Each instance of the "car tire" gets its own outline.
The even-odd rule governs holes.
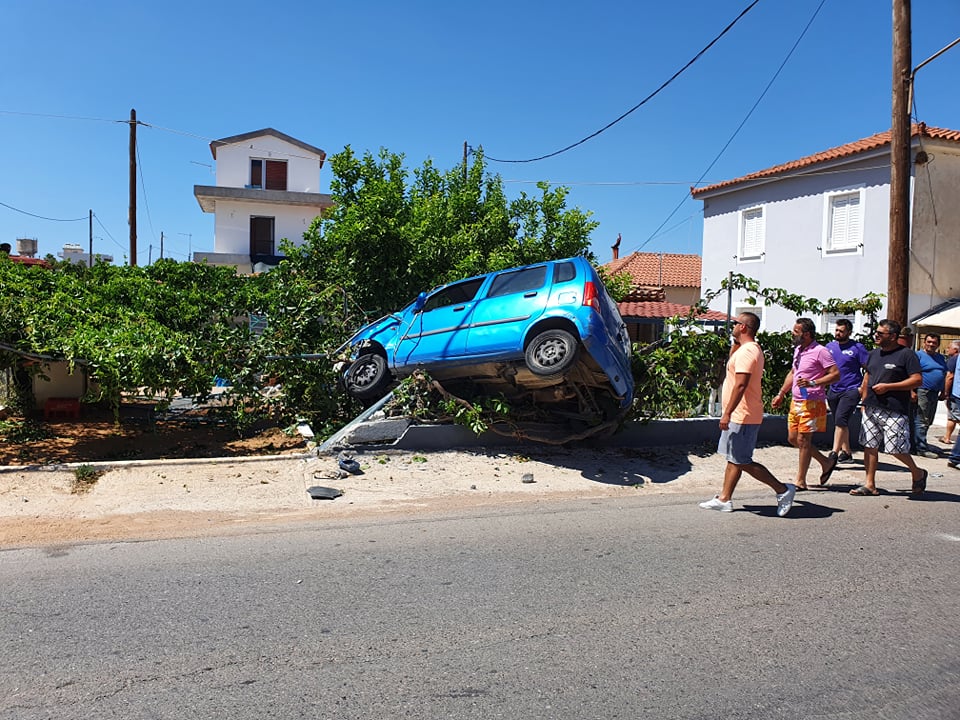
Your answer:
[[[366,401],[378,399],[384,395],[392,382],[385,358],[378,354],[368,353],[362,355],[350,364],[344,375],[344,385],[348,393],[354,398]]]
[[[573,366],[577,359],[579,348],[579,343],[573,334],[564,330],[556,329],[550,329],[542,332],[535,336],[528,345],[525,351],[525,361],[528,368],[533,374],[543,377],[551,377],[563,374]]]

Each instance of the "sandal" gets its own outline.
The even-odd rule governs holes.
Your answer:
[[[913,496],[920,496],[925,492],[928,475],[928,470],[923,470],[920,480],[913,481],[910,493]]]
[[[819,479],[819,484],[822,486],[828,482],[831,475],[838,463],[838,456],[833,456],[829,458],[830,462],[827,467],[822,473]]]
[[[849,495],[860,496],[876,496],[880,494],[876,488],[869,488],[865,485],[861,485],[849,491]]]

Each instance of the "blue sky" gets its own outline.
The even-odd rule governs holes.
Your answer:
[[[83,3],[61,0],[7,0],[3,3],[4,67],[0,77],[0,133],[5,140],[7,170],[0,185],[0,241],[38,237],[41,254],[56,253],[69,241],[87,247],[87,211],[94,210],[95,251],[113,254],[118,263],[128,254],[128,128],[129,109],[137,110],[139,158],[138,265],[158,257],[161,231],[167,256],[185,261],[190,250],[213,250],[213,216],[202,212],[193,196],[194,184],[214,184],[209,141],[270,126],[334,154],[349,145],[358,153],[383,147],[404,155],[411,169],[429,158],[446,170],[461,161],[464,141],[498,159],[526,159],[554,152],[595,132],[640,102],[711,42],[753,0],[675,0],[668,2],[489,0],[482,4],[432,0],[301,3],[223,2]],[[724,180],[884,131],[891,125],[892,0],[760,0],[722,39],[656,97],[592,140],[546,161],[516,164],[490,162],[488,169],[501,175],[511,198],[542,180],[570,187],[569,204],[594,213],[593,249],[604,262],[619,232],[622,252],[700,252],[703,204],[688,197],[691,184]],[[960,45],[920,70],[915,87],[917,118],[932,126],[960,129]],[[913,65],[918,64],[960,36],[960,4],[955,0],[913,0]],[[321,191],[328,191],[328,167],[321,171]]]

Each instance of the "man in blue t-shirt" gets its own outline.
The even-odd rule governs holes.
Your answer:
[[[939,333],[930,332],[925,335],[922,349],[916,352],[921,368],[922,384],[916,391],[917,411],[913,419],[913,435],[916,454],[929,458],[940,457],[928,446],[927,433],[934,420],[938,401],[944,391],[944,384],[947,371],[946,359],[939,351],[941,337]]]
[[[945,435],[939,441],[946,444],[953,444],[953,432],[960,419],[960,397],[954,394],[954,379],[958,357],[960,357],[960,340],[952,340],[947,349],[946,366],[947,370],[944,395],[941,399],[945,400],[947,408],[947,415]]]
[[[837,458],[837,462],[847,462],[853,459],[849,438],[849,422],[853,412],[860,400],[860,387],[868,352],[862,344],[851,339],[852,323],[846,319],[837,319],[835,329],[835,340],[825,346],[831,354],[840,372],[840,378],[830,386],[827,392],[827,401],[834,418],[835,430],[833,448],[828,457]]]

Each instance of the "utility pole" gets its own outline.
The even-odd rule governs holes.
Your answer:
[[[90,209],[88,218],[89,226],[89,250],[88,267],[92,268],[94,263],[93,248],[93,216],[92,209]]]
[[[129,262],[131,266],[137,266],[137,217],[136,194],[136,134],[137,122],[135,109],[131,109],[129,125],[129,224],[130,232],[129,236],[130,256]]]
[[[467,164],[468,156],[468,145],[467,141],[464,141],[463,148],[463,178],[465,183],[467,179],[468,168]]]
[[[190,263],[193,261],[192,254],[192,233],[186,233],[180,232],[179,235],[186,236],[188,237],[188,254],[187,259]]]
[[[164,255],[164,235],[163,231],[161,231],[160,240],[160,259],[163,259]]]
[[[910,224],[911,128],[909,107],[911,71],[911,0],[893,0],[893,69],[891,141],[891,165],[888,272],[888,317],[903,325],[908,321],[910,247]]]

